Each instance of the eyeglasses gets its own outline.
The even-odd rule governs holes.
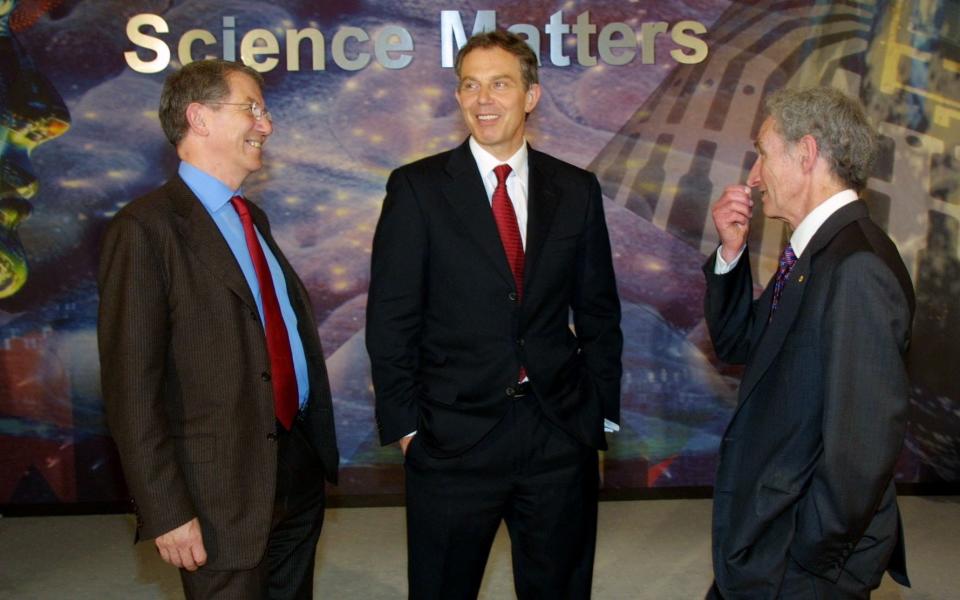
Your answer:
[[[249,110],[256,121],[260,121],[265,117],[267,121],[272,122],[272,116],[269,110],[255,101],[250,103],[213,102],[204,102],[204,104],[211,105],[218,105],[241,106]]]

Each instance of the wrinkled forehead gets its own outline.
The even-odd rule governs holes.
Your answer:
[[[774,117],[768,116],[762,124],[753,145],[759,150],[769,149],[771,145],[779,143],[781,144],[785,143],[782,136],[778,123]]]

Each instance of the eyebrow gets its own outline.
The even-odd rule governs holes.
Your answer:
[[[516,79],[512,75],[505,73],[501,74],[496,74],[491,76],[486,79],[488,81],[495,81],[505,79],[507,79],[512,81]],[[474,81],[481,81],[480,77],[468,75],[464,75],[461,79],[461,81],[471,80]]]

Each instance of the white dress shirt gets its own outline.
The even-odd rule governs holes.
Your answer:
[[[528,175],[527,146],[525,140],[519,149],[506,161],[501,161],[481,147],[471,135],[469,139],[469,146],[482,177],[488,200],[492,205],[492,197],[498,183],[494,168],[502,164],[508,164],[512,169],[507,178],[506,183],[507,191],[515,212],[524,250],[526,249],[528,210],[527,192],[528,188]]]
[[[819,205],[804,218],[791,235],[790,244],[795,254],[799,258],[813,237],[823,224],[837,211],[844,206],[858,199],[857,193],[851,189],[846,189],[832,196]],[[719,250],[716,254],[714,273],[718,275],[726,274],[736,266],[746,247],[746,244],[738,255],[729,263],[723,259]]]

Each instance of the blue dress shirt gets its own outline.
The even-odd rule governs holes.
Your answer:
[[[263,307],[259,284],[254,266],[247,246],[242,224],[237,213],[229,201],[233,195],[242,195],[242,190],[231,190],[221,181],[182,160],[179,167],[179,175],[196,196],[213,219],[235,257],[256,302],[262,324],[264,320]],[[257,235],[268,263],[283,318],[288,332],[298,389],[299,404],[301,411],[306,404],[309,392],[309,384],[306,359],[302,342],[297,329],[297,317],[291,305],[283,273],[275,257],[258,230]]]

